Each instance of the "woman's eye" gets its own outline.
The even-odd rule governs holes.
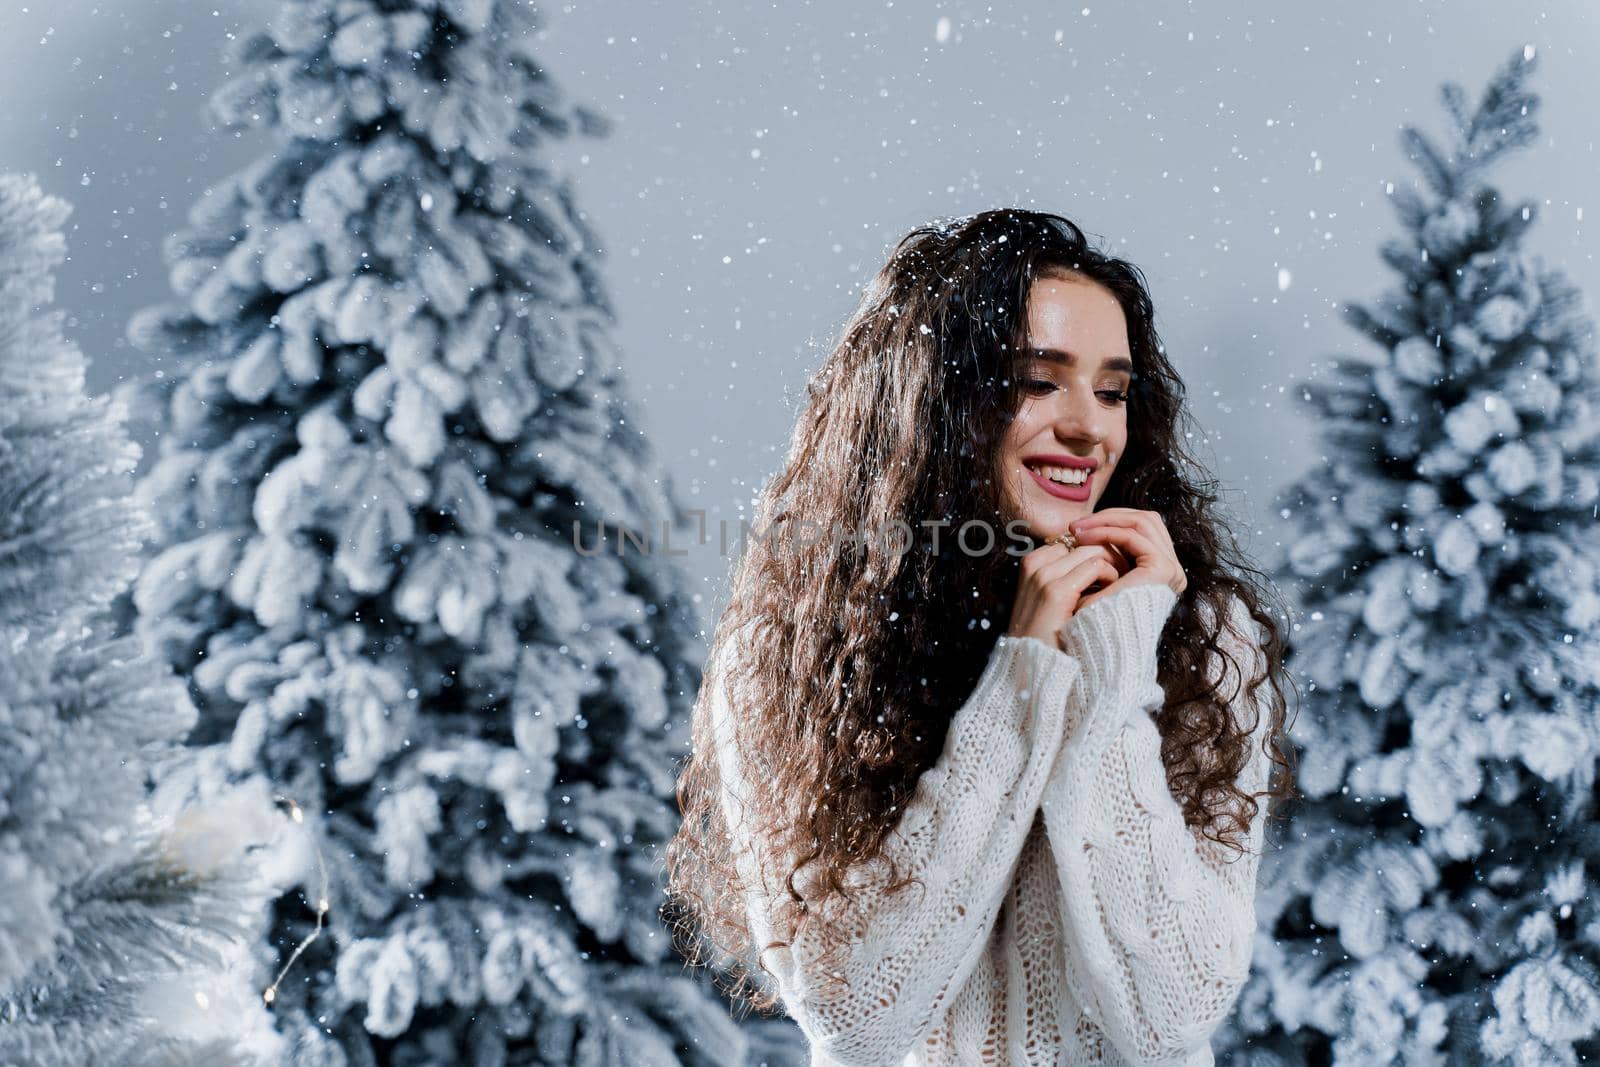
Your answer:
[[[1055,390],[1060,387],[1054,381],[1043,379],[1024,379],[1023,386],[1026,392],[1033,394],[1041,394]],[[1100,390],[1095,394],[1109,403],[1126,403],[1130,395],[1128,391],[1106,390]]]

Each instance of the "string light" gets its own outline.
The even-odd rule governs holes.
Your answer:
[[[295,948],[283,965],[272,983],[262,994],[265,1003],[271,1005],[276,999],[281,984],[288,972],[303,953],[322,933],[329,908],[329,883],[327,871],[321,851],[313,837],[312,848],[319,874],[319,888],[314,907],[316,921],[313,929]],[[274,801],[287,807],[290,818],[298,825],[303,825],[305,820],[304,811],[294,799],[279,795]]]

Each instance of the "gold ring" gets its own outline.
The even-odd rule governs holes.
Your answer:
[[[1079,546],[1077,539],[1070,531],[1066,531],[1051,539],[1052,543],[1058,543],[1066,547],[1069,551]]]

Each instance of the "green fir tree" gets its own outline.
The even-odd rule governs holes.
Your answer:
[[[1329,375],[1304,383],[1303,398],[1322,423],[1326,458],[1278,501],[1299,528],[1281,579],[1302,608],[1290,655],[1305,694],[1294,729],[1305,801],[1295,809],[1281,850],[1263,862],[1256,971],[1219,1046],[1237,1065],[1513,1064],[1528,1067],[1593,1062],[1600,1052],[1600,837],[1594,817],[1596,756],[1600,749],[1600,382],[1593,325],[1579,290],[1519,246],[1537,213],[1534,201],[1510,201],[1485,181],[1491,166],[1536,137],[1531,47],[1499,69],[1475,109],[1459,86],[1444,87],[1451,137],[1441,145],[1408,127],[1403,136],[1426,185],[1389,191],[1406,231],[1382,250],[1399,283],[1372,308],[1350,307],[1347,319],[1386,353],[1381,359],[1337,358]]]
[[[195,1067],[251,1062],[242,1044],[251,1020],[234,1019],[234,1039],[201,1040],[167,1023],[162,993],[167,981],[209,983],[205,972],[223,966],[228,942],[243,937],[250,905],[243,866],[197,864],[181,829],[147,806],[146,775],[163,753],[177,747],[196,715],[181,683],[131,635],[119,635],[108,607],[138,573],[140,543],[154,529],[147,515],[129,502],[139,451],[126,432],[124,409],[85,392],[86,359],[62,331],[62,312],[47,309],[66,248],[60,229],[71,208],[28,177],[0,174],[0,885],[0,1063],[44,1067]]]
[[[141,347],[185,361],[166,385],[161,455],[144,486],[163,525],[161,547],[136,586],[142,622],[187,679],[200,714],[191,789],[228,776],[262,775],[302,810],[317,851],[277,904],[266,956],[288,972],[268,993],[296,1064],[719,1064],[775,1059],[804,1043],[791,1023],[737,1024],[711,983],[685,973],[659,914],[666,879],[658,851],[677,826],[674,783],[705,650],[683,571],[658,543],[666,523],[683,546],[685,518],[648,442],[635,426],[611,331],[614,314],[600,278],[601,244],[568,183],[545,162],[553,139],[607,130],[597,113],[568,101],[533,55],[535,9],[521,0],[291,0],[229,56],[235,76],[213,99],[224,126],[267,130],[272,152],[205,196],[168,249],[177,304],[140,315],[130,330]],[[603,521],[656,543],[588,556]]]

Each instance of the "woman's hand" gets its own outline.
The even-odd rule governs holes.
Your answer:
[[[1077,602],[1075,610],[1128,586],[1145,583],[1164,583],[1181,595],[1187,585],[1187,578],[1179,562],[1169,533],[1161,516],[1154,511],[1114,507],[1075,520],[1069,524],[1069,530],[1082,546],[1114,547],[1133,560],[1133,565],[1109,584]]]
[[[1017,592],[1013,604],[1007,635],[1034,637],[1051,646],[1064,650],[1059,633],[1085,601],[1084,592],[1097,585],[1114,582],[1118,576],[1118,562],[1126,566],[1114,549],[1101,545],[1084,544],[1069,550],[1062,544],[1051,542],[1030,551],[1021,558]]]

